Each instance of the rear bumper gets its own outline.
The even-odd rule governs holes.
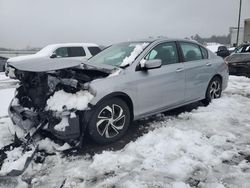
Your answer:
[[[68,125],[69,126],[65,127],[65,130],[59,131],[55,129],[55,126],[59,123],[60,123],[62,118],[54,116],[52,112],[46,112],[40,113],[34,112],[31,110],[23,107],[19,105],[19,106],[12,105],[12,101],[9,107],[9,115],[13,123],[14,131],[16,126],[17,128],[23,130],[25,134],[26,133],[30,132],[32,129],[37,128],[39,124],[45,121],[47,122],[47,124],[43,129],[43,131],[46,131],[51,133],[56,137],[61,140],[67,141],[70,140],[78,139],[81,135],[80,123],[80,119],[79,115],[77,115],[73,117],[71,117],[69,112],[68,115],[67,115],[62,116],[68,118]]]
[[[229,69],[228,65],[224,64],[223,64],[221,68],[221,69],[217,74],[221,75],[222,79],[222,90],[225,90],[226,89],[228,85],[229,75]]]
[[[223,75],[223,81],[222,86],[222,90],[225,90],[227,88],[228,84],[229,76],[228,71],[227,73]]]

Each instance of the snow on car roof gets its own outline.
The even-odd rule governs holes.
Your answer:
[[[60,47],[71,46],[99,46],[97,44],[93,43],[59,43],[55,44],[50,44],[46,46],[56,47]]]
[[[64,47],[69,47],[82,46],[86,47],[87,46],[98,46],[97,44],[91,43],[60,43],[56,44],[50,44],[44,47],[45,48],[50,48],[48,47],[55,49],[53,48]]]

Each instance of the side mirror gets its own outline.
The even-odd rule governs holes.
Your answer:
[[[52,58],[56,58],[57,57],[56,53],[51,53],[53,54],[49,57]]]
[[[151,60],[142,60],[140,63],[142,69],[147,69],[145,70],[152,69],[156,69],[161,67],[162,65],[162,60],[158,59],[155,59]]]

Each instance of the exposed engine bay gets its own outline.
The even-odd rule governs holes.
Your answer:
[[[88,90],[88,84],[85,84],[93,80],[103,78],[110,74],[96,70],[67,69],[62,69],[64,70],[59,70],[51,72],[45,73],[25,72],[16,70],[15,76],[20,80],[20,87],[16,90],[18,91],[17,98],[19,99],[21,106],[31,108],[32,106],[36,110],[40,110],[44,108],[47,100],[55,91],[62,90],[69,93],[75,93],[81,90]]]

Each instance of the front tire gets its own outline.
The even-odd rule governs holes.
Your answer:
[[[221,97],[222,89],[222,82],[220,78],[218,77],[214,77],[210,82],[207,89],[206,93],[206,97],[202,102],[205,106],[209,105],[213,99],[219,98]]]
[[[124,101],[118,98],[112,98],[114,99],[109,99],[106,101],[101,102],[100,104],[96,106],[92,115],[90,121],[88,125],[88,132],[91,138],[97,143],[102,144],[106,144],[111,143],[119,139],[123,136],[127,129],[130,123],[130,114],[128,106]]]

